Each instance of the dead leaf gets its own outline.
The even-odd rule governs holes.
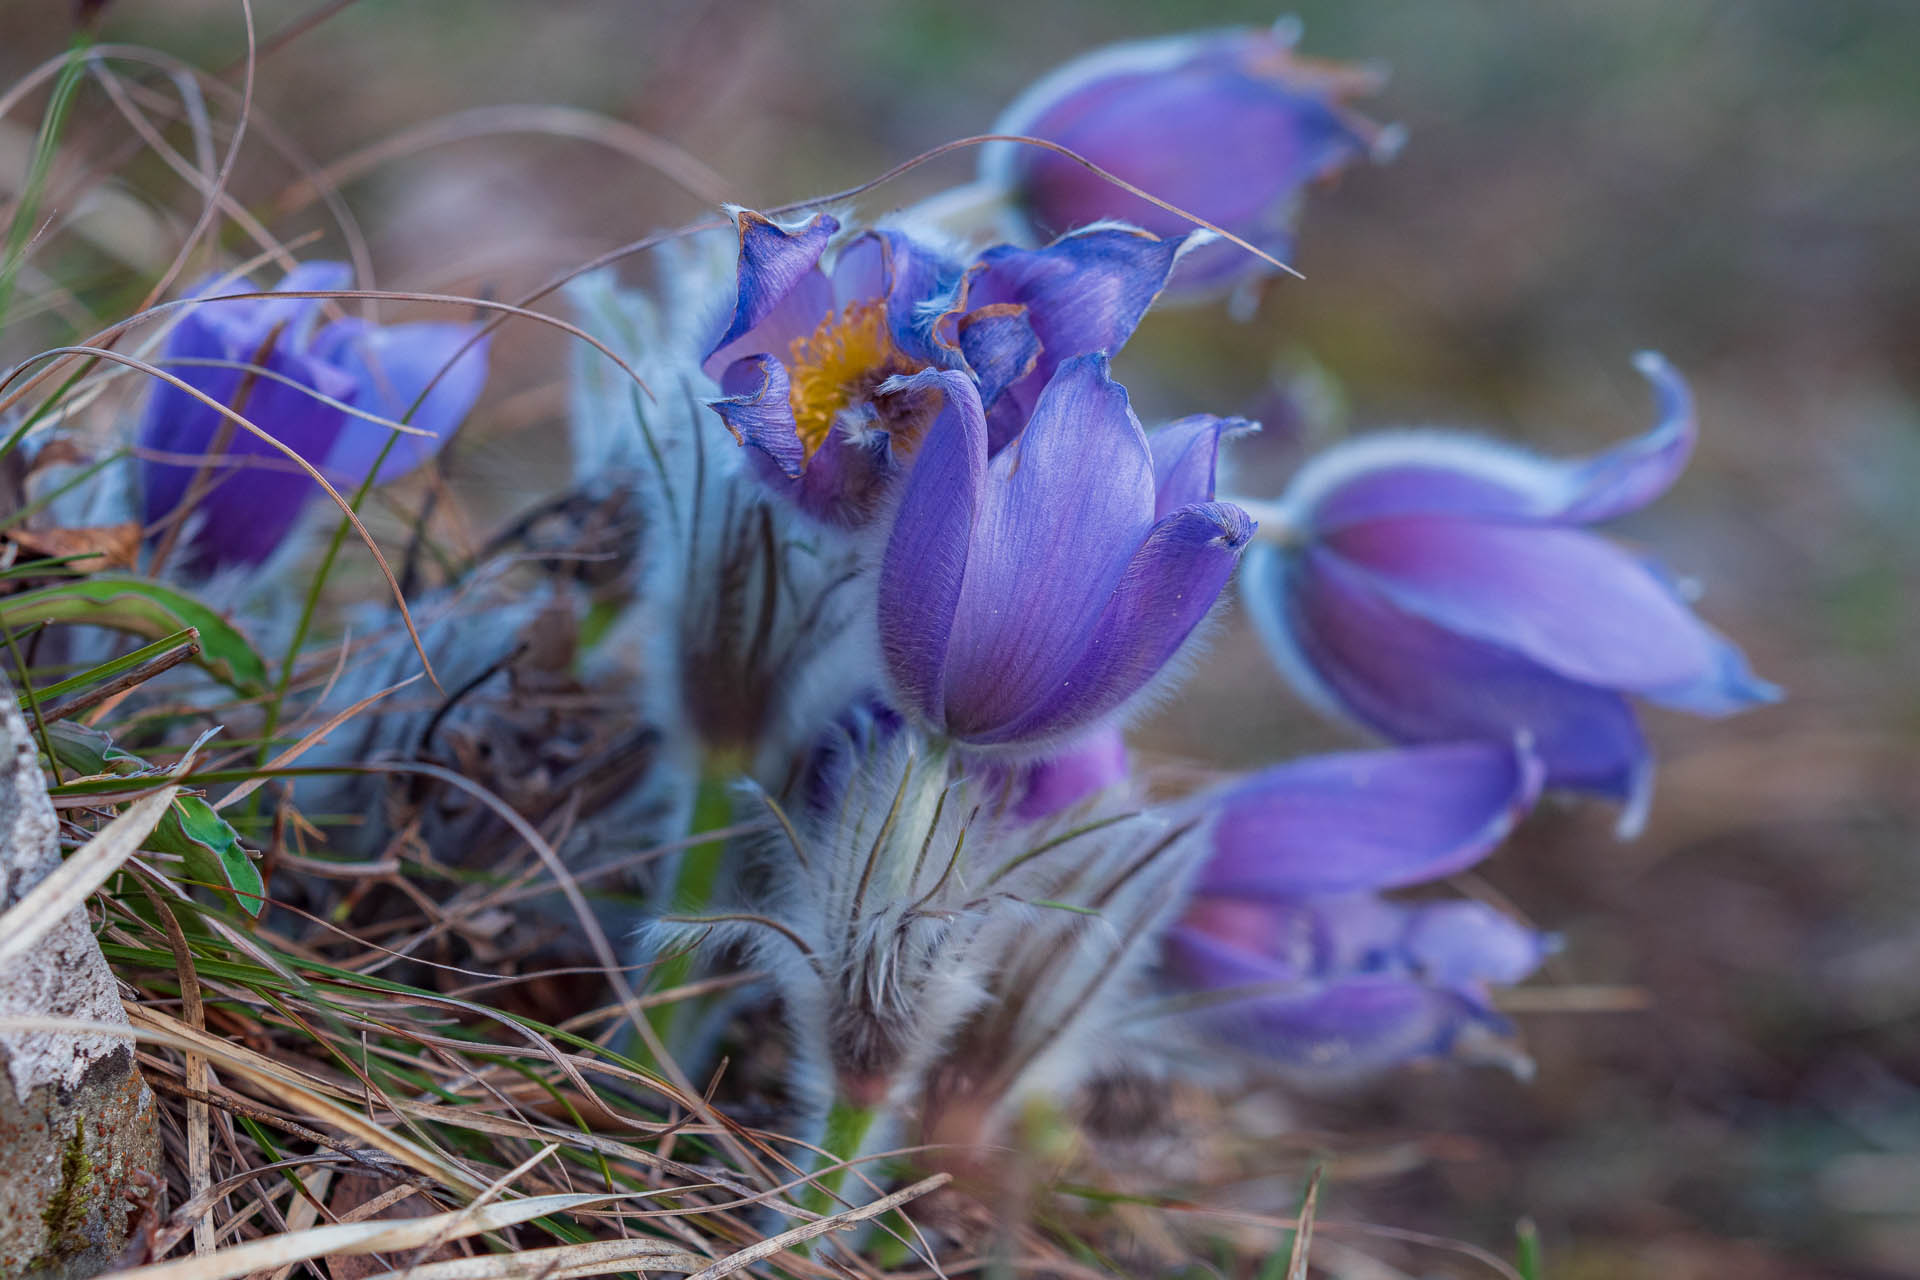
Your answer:
[[[141,525],[130,522],[122,524],[68,528],[9,530],[5,536],[30,556],[48,558],[80,557],[67,562],[70,569],[85,573],[114,569],[131,569],[137,566],[141,540]]]

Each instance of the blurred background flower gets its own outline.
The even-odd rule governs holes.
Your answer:
[[[1377,92],[1386,80],[1378,69],[1304,60],[1294,54],[1300,24],[1285,17],[1268,28],[1233,28],[1102,47],[1057,68],[1021,95],[996,122],[992,132],[1050,141],[1179,209],[1209,221],[1286,263],[1293,254],[1293,233],[1307,188],[1369,153],[1385,158],[1397,145],[1398,130],[1384,130],[1343,105],[1348,95]],[[983,151],[982,178],[1006,189],[1027,232],[1038,239],[1113,217],[1168,236],[1191,226],[1184,217],[1125,191],[1067,154],[1005,141]],[[1169,293],[1190,299],[1217,296],[1278,269],[1230,243],[1216,243],[1198,250],[1181,265]]]
[[[307,504],[324,491],[275,444],[283,445],[349,494],[365,480],[394,480],[429,458],[457,430],[477,400],[486,378],[488,342],[472,324],[375,325],[355,315],[320,323],[324,300],[312,297],[219,299],[257,291],[247,280],[211,279],[200,285],[170,333],[158,367],[187,386],[156,382],[147,400],[138,434],[147,540],[164,556],[185,533],[183,563],[193,572],[267,561],[290,532]],[[350,287],[353,269],[343,262],[311,262],[294,267],[271,293],[333,292]],[[227,417],[216,405],[245,418],[270,440]]]

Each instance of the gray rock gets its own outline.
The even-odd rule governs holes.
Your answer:
[[[159,1144],[156,1102],[137,1069],[130,1040],[106,1035],[0,1030],[0,1256],[0,1280],[29,1276],[71,1280],[95,1275],[116,1263],[128,1235],[129,1189],[159,1168]],[[0,967],[0,1016],[68,1018],[127,1025],[115,982],[80,909],[75,910],[26,955]],[[12,907],[59,864],[58,825],[36,757],[35,742],[7,681],[0,676],[0,912]]]

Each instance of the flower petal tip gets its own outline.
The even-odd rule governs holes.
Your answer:
[[[1616,840],[1624,842],[1635,840],[1643,833],[1650,815],[1654,789],[1654,764],[1650,755],[1644,755],[1634,763],[1622,801],[1623,807],[1613,829]]]

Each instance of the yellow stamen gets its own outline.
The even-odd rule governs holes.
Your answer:
[[[890,375],[913,372],[917,368],[897,349],[888,331],[883,300],[851,302],[839,315],[829,312],[811,335],[792,341],[787,366],[790,379],[789,402],[806,455],[810,459],[826,440],[839,413]]]

